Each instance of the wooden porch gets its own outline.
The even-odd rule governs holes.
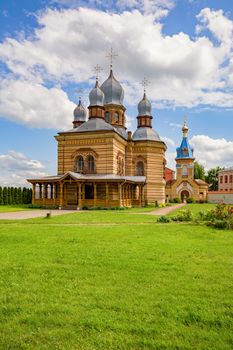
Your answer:
[[[145,206],[144,193],[144,184],[140,183],[133,183],[129,181],[84,181],[77,181],[70,177],[60,181],[53,182],[37,181],[33,182],[33,190],[32,203],[44,206],[47,206],[63,208],[75,208],[80,209],[84,207],[113,207],[120,206],[118,207]]]

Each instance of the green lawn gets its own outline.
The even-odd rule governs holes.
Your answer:
[[[91,211],[46,219],[0,222],[0,349],[23,349],[126,350],[148,350],[152,349],[171,350],[175,349],[216,350],[231,350],[233,346],[233,262],[232,257],[233,235],[232,231],[221,231],[202,226],[187,224],[156,224],[154,216],[146,214],[134,214],[127,211]]]
[[[33,208],[29,208],[27,204],[23,205],[22,204],[20,205],[0,205],[0,212],[14,212],[18,211],[29,210]]]

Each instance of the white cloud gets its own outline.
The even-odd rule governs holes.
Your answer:
[[[38,15],[38,27],[30,37],[6,38],[0,45],[0,58],[8,68],[10,72],[9,81],[2,81],[0,113],[4,117],[31,125],[43,127],[58,127],[71,124],[74,105],[63,90],[57,87],[58,83],[65,87],[69,82],[91,84],[92,68],[97,62],[102,66],[107,67],[105,54],[112,45],[118,53],[117,63],[114,63],[114,74],[122,83],[126,90],[126,104],[136,105],[141,96],[141,87],[137,84],[144,76],[149,78],[151,84],[148,90],[148,96],[156,107],[166,107],[183,106],[188,107],[208,105],[232,108],[233,104],[233,56],[230,45],[232,41],[232,22],[226,17],[222,11],[213,11],[209,9],[203,9],[197,19],[200,23],[201,30],[208,29],[218,38],[218,45],[208,37],[198,35],[194,40],[186,34],[181,32],[175,35],[163,35],[162,24],[154,20],[154,13],[148,14],[146,7],[154,6],[158,8],[168,10],[174,5],[174,1],[163,0],[151,1],[131,0],[129,4],[132,10],[113,14],[99,10],[87,8],[70,9],[48,9]],[[25,86],[25,92],[18,87]],[[134,6],[140,10],[133,10]],[[105,71],[104,77],[109,73]],[[2,98],[7,99],[5,103]],[[102,2],[98,2],[101,7]]]
[[[194,149],[194,155],[197,161],[203,165],[207,169],[218,166],[224,167],[228,167],[233,165],[233,141],[228,141],[224,138],[220,139],[213,139],[206,135],[195,135],[190,139],[190,143]]]
[[[3,80],[0,84],[0,107],[1,115],[5,116],[9,119],[20,123],[24,123],[36,127],[43,127],[61,129],[71,127],[72,117],[72,112],[76,105],[69,100],[67,94],[61,89],[54,87],[49,89],[39,84],[18,80]]]
[[[178,123],[174,123],[170,122],[169,125],[169,126],[181,129],[183,125]]]
[[[164,141],[168,146],[172,146],[175,147],[175,143],[174,140],[173,140],[170,138],[165,136],[161,136],[162,141]]]
[[[0,154],[0,167],[1,171],[0,176],[0,180],[1,186],[29,186],[28,181],[27,183],[26,178],[45,176],[47,175],[46,173],[45,166],[40,161],[31,159],[22,153],[13,150],[5,154]]]

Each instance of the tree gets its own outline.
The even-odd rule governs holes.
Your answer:
[[[3,205],[3,194],[2,187],[0,187],[0,205]]]
[[[217,167],[209,169],[207,173],[207,176],[205,177],[205,181],[210,184],[209,189],[212,191],[217,191],[218,189],[218,173],[219,171],[225,169],[218,166]]]
[[[7,187],[4,187],[3,190],[3,204],[6,205],[8,204],[8,192]]]
[[[194,178],[197,179],[205,180],[205,171],[204,167],[197,162],[194,162]]]

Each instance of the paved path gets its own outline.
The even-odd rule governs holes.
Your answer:
[[[181,204],[174,205],[158,209],[151,212],[140,213],[143,214],[148,214],[152,215],[161,216],[166,215],[180,208],[181,208],[186,205],[185,203],[181,203]]]
[[[77,210],[53,210],[45,209],[42,209],[38,210],[28,210],[24,211],[12,212],[0,213],[0,219],[18,220],[34,218],[41,217],[45,217],[47,213],[50,213],[51,211],[51,216],[64,215],[64,214],[77,213]]]

